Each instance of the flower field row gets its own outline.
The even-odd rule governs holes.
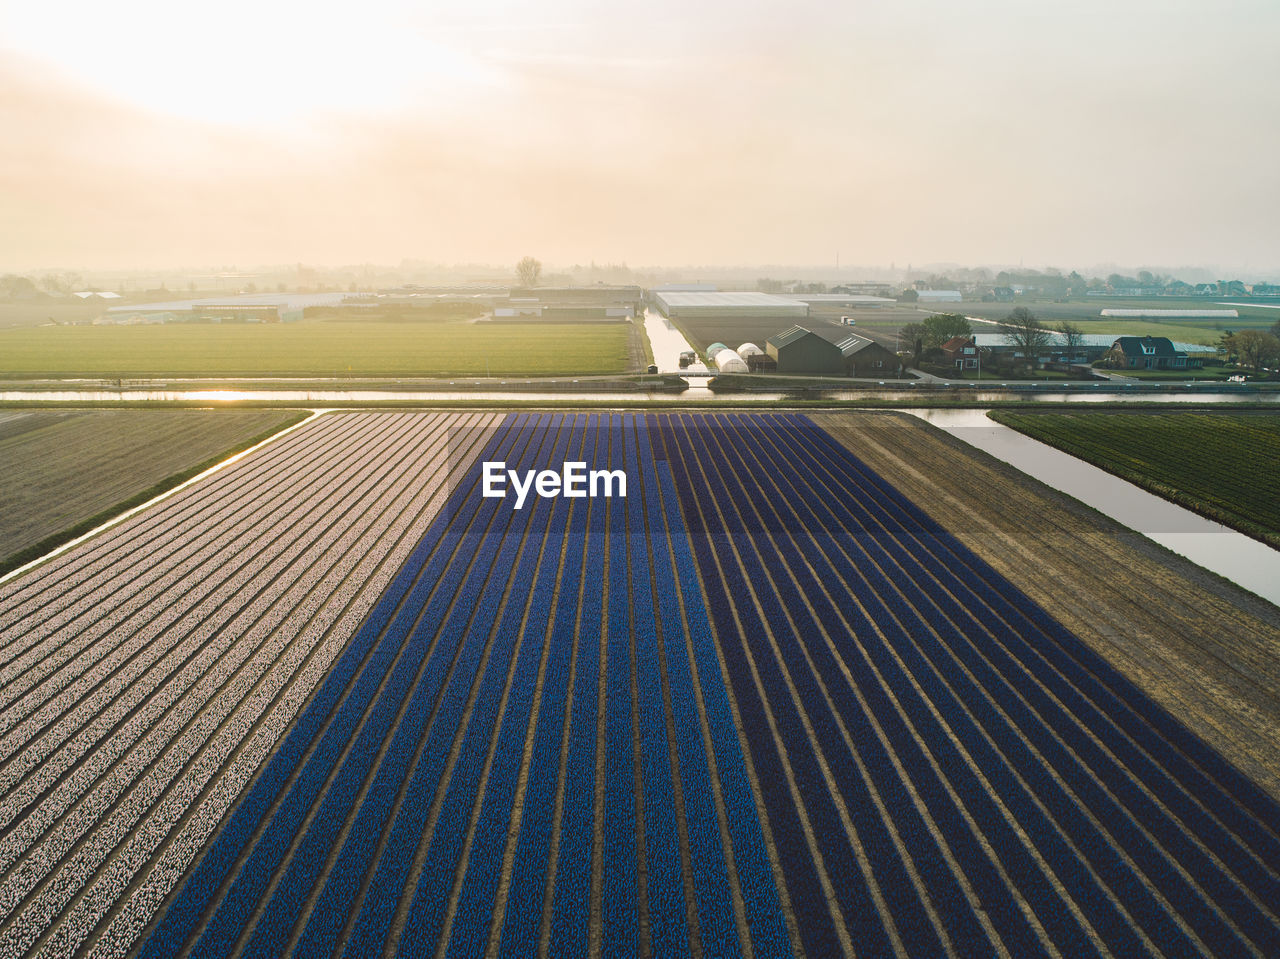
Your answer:
[[[374,955],[389,949],[413,955],[535,954],[540,951],[687,954],[696,946],[707,955],[790,955],[791,944],[708,624],[691,552],[668,533],[682,524],[669,476],[655,464],[649,429],[634,415],[511,415],[477,458],[535,470],[578,458],[593,467],[625,470],[636,484],[627,498],[537,498],[520,510],[478,493],[479,467],[462,483],[164,912],[142,947],[141,955]]]
[[[331,414],[0,589],[0,955],[272,956],[483,955],[918,956],[1280,955],[1280,810],[1276,802],[833,437],[801,414]],[[626,474],[626,496],[531,496],[523,504],[482,494],[484,461],[524,474],[573,462]]]
[[[303,703],[425,528],[444,495],[446,450],[458,428],[484,425],[487,415],[341,415],[325,417],[0,589],[0,729],[0,954],[70,954],[79,949],[101,954],[127,951]]]
[[[653,420],[665,437],[726,664],[806,953],[826,955],[848,947],[929,955],[945,951],[1017,954],[1273,954],[1280,946],[1280,892],[1276,870],[1280,813],[1275,804],[836,442],[801,416],[683,416]]]

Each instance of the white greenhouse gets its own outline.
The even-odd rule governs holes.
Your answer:
[[[715,352],[714,362],[718,371],[722,373],[744,373],[748,372],[747,364],[736,351],[726,348]]]

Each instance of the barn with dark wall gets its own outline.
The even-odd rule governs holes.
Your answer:
[[[889,350],[867,337],[850,333],[835,343],[819,334],[799,326],[794,326],[766,340],[767,355],[777,363],[777,372],[782,374],[837,375],[868,377],[896,375],[899,364],[898,358]]]
[[[844,371],[844,358],[840,348],[818,334],[799,326],[794,326],[766,340],[766,352],[776,361],[778,374],[841,375]]]
[[[899,358],[888,349],[866,337],[852,334],[836,345],[841,353],[846,374],[853,377],[872,377],[896,375],[900,364]]]

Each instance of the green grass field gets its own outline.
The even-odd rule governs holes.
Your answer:
[[[630,323],[516,325],[469,323],[340,322],[329,320],[309,320],[285,324],[176,324],[133,326],[78,326],[11,329],[0,332],[0,377],[278,376],[541,376],[618,373],[639,368],[644,355],[638,328]]]
[[[992,381],[996,382],[1017,381],[1083,381],[1076,374],[1039,368],[1033,371],[1021,367],[1014,372],[998,372],[985,367],[980,374],[976,369],[968,370],[960,370],[942,365],[921,364],[921,370],[949,381]]]
[[[1097,370],[1101,373],[1112,372],[1130,378],[1148,381],[1162,381],[1182,383],[1193,380],[1202,382],[1207,380],[1225,382],[1232,376],[1249,372],[1236,367],[1212,363],[1199,368],[1176,370],[1153,370],[1124,368],[1113,370],[1101,367]]]
[[[920,323],[932,312],[954,312],[998,323],[1003,321],[1016,306],[1025,306],[1051,328],[1066,320],[1076,324],[1087,334],[1143,335],[1164,336],[1176,341],[1216,346],[1224,330],[1265,329],[1280,319],[1280,311],[1257,306],[1227,307],[1214,300],[1095,300],[1060,303],[1049,300],[1035,300],[995,303],[965,302],[957,304],[909,305],[871,309],[852,308],[844,311],[857,317],[857,327],[868,334],[893,332],[909,323]],[[1107,308],[1121,309],[1218,310],[1236,309],[1240,316],[1233,320],[1151,320],[1101,317],[1100,311]],[[974,332],[994,332],[995,327],[987,323],[972,323]],[[830,311],[815,310],[813,315],[825,317]]]
[[[1280,424],[1274,412],[1241,413],[1139,412],[1027,412],[991,411],[991,419],[1076,456],[1192,510],[1280,548]]]
[[[1203,321],[1158,321],[1131,319],[1116,319],[1103,317],[1076,323],[1084,333],[1105,332],[1109,334],[1166,337],[1173,341],[1193,343],[1216,347],[1225,329],[1240,330],[1243,325],[1227,326],[1225,322],[1223,330],[1203,325]]]
[[[295,411],[254,409],[250,410],[64,410],[0,411],[0,573],[14,568],[174,485],[306,415]]]

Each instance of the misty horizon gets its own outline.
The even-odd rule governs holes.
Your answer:
[[[1147,272],[1162,280],[1195,283],[1240,280],[1248,284],[1280,281],[1280,269],[1264,270],[1207,265],[1163,266],[1156,264],[1097,264],[1088,268],[1047,265],[934,263],[874,265],[852,264],[709,264],[679,265],[589,262],[570,264],[542,263],[541,285],[614,283],[644,286],[693,282],[728,284],[754,288],[759,281],[844,283],[875,282],[904,285],[918,280],[947,279],[965,283],[993,283],[1001,273],[1068,277],[1074,273],[1088,280],[1118,275],[1133,278]],[[436,263],[403,259],[397,263],[273,263],[245,265],[184,265],[147,268],[125,266],[96,268],[82,265],[45,265],[16,270],[0,262],[0,275],[56,279],[64,289],[71,280],[86,288],[110,285],[136,291],[188,288],[219,291],[239,285],[242,292],[270,293],[275,286],[296,287],[355,283],[362,290],[402,284],[445,286],[472,283],[510,286],[516,282],[514,265],[494,262]]]
[[[17,273],[66,263],[97,271],[214,263],[513,262],[530,253],[555,270],[574,263],[768,264],[966,264],[1117,264],[1177,274],[1181,264],[1234,264],[1221,272],[1273,277],[1280,263],[1274,216],[1280,197],[1280,129],[1266,121],[1280,108],[1280,70],[1269,41],[1280,32],[1280,8],[1252,0],[1207,8],[1095,1],[1053,11],[1000,0],[958,9],[929,0],[909,4],[799,5],[787,12],[725,4],[602,9],[568,0],[530,10],[504,0],[424,11],[396,0],[379,0],[344,19],[231,2],[216,16],[182,14],[139,0],[78,11],[71,27],[59,11],[4,1],[6,32],[0,39],[0,185],[7,228],[0,237],[0,264]]]

